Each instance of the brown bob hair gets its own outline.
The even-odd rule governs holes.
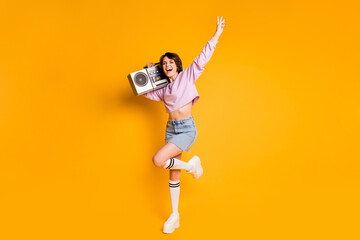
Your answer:
[[[182,62],[180,58],[177,53],[166,52],[165,54],[160,57],[160,61],[159,66],[164,72],[163,65],[163,60],[165,56],[169,58],[170,59],[174,60],[177,67],[177,72],[179,73],[184,70],[183,69]]]

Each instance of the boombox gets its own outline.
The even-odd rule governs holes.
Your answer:
[[[135,95],[141,95],[145,93],[153,91],[157,89],[162,88],[166,86],[170,83],[170,81],[165,74],[160,68],[158,65],[160,63],[156,63],[155,66],[149,68],[145,67],[143,69],[129,74],[128,77],[130,84],[133,90]]]

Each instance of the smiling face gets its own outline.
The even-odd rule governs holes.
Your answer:
[[[164,72],[168,78],[171,78],[177,75],[178,74],[177,69],[177,67],[174,59],[171,59],[166,56],[163,59],[163,61],[162,68]]]

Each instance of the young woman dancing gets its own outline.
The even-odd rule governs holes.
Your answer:
[[[170,80],[170,83],[165,87],[142,95],[152,100],[164,102],[167,114],[169,112],[169,117],[166,128],[165,144],[153,157],[153,162],[157,167],[169,169],[170,175],[169,185],[170,189],[170,194],[173,212],[164,224],[163,229],[163,233],[172,233],[175,229],[179,227],[179,217],[178,206],[180,191],[180,181],[181,169],[185,170],[197,180],[203,173],[200,158],[195,155],[187,162],[181,161],[181,155],[184,151],[189,152],[197,137],[197,128],[192,115],[192,106],[199,100],[199,95],[196,88],[195,83],[204,70],[204,67],[210,59],[215,49],[216,45],[225,25],[225,19],[217,17],[217,25],[216,32],[203,49],[200,54],[187,69],[183,70],[181,60],[177,54],[168,52],[161,56],[159,66]],[[149,62],[146,67],[153,67],[154,63]]]

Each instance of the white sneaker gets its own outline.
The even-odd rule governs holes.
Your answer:
[[[196,179],[198,179],[201,175],[202,177],[203,171],[203,167],[202,169],[200,158],[198,156],[194,155],[188,162],[191,166],[192,164],[192,169],[188,171],[187,172],[191,174]]]
[[[179,220],[179,213],[172,213],[166,222],[164,223],[163,230],[164,233],[170,233],[174,232],[175,229],[180,227]]]

